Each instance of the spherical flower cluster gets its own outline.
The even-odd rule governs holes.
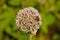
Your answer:
[[[29,32],[34,35],[36,35],[37,32],[40,27],[39,27],[41,23],[41,18],[38,11],[32,7],[27,7],[29,8],[25,8],[21,10],[20,9],[18,13],[17,11],[16,20],[16,24],[19,29],[20,30],[24,32]]]

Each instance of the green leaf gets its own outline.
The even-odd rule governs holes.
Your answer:
[[[55,17],[51,14],[47,14],[49,15],[42,14],[42,24],[41,28],[43,32],[48,33],[48,29],[47,31],[48,25],[49,25],[54,23],[55,21]]]
[[[19,6],[21,4],[21,0],[9,0],[7,1],[9,5],[15,6]]]
[[[35,4],[39,1],[35,0],[25,0],[27,1],[23,0],[22,1],[21,5],[22,3],[22,7],[31,7],[35,6]]]

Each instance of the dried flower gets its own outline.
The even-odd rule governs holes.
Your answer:
[[[31,7],[27,8],[25,8],[21,10],[20,9],[16,16],[16,24],[20,30],[25,32],[29,32],[34,35],[36,35],[36,33],[38,30],[41,23],[41,18],[38,11],[35,9]]]

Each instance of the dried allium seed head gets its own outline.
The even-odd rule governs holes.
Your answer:
[[[21,10],[20,9],[16,16],[16,24],[20,30],[26,32],[30,32],[31,34],[36,35],[37,30],[38,32],[39,26],[41,23],[41,18],[38,11],[35,9],[31,7],[27,8],[25,8]]]

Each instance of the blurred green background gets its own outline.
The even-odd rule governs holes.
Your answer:
[[[60,40],[60,0],[0,0],[0,40],[30,40],[29,36],[30,37],[29,33],[24,33],[20,31],[19,31],[15,23],[15,19],[17,12],[21,9],[28,7],[33,7],[37,9],[39,11],[42,18],[42,25],[41,25],[39,30],[38,31],[36,36],[32,37],[32,39],[31,40]]]

